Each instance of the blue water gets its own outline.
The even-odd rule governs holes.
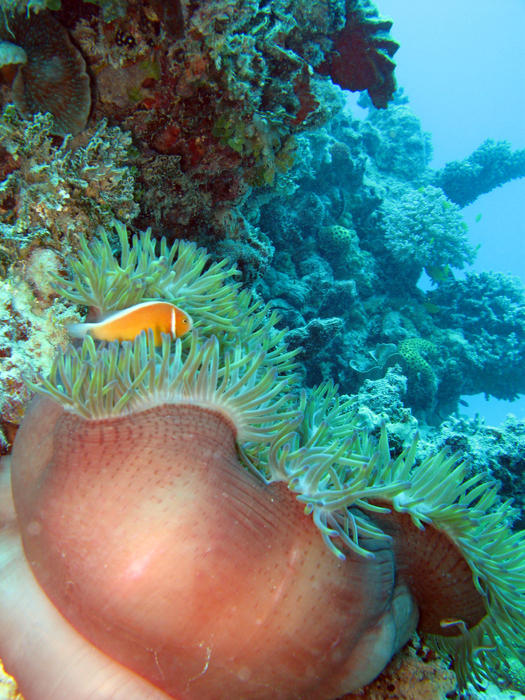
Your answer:
[[[431,167],[439,168],[449,161],[464,159],[487,138],[508,141],[514,149],[525,148],[525,43],[522,36],[525,23],[525,2],[518,0],[442,0],[438,3],[428,0],[380,0],[377,4],[380,13],[395,20],[391,33],[401,45],[395,56],[397,81],[409,97],[411,108],[421,121],[423,129],[432,134],[433,152]],[[525,283],[525,178],[509,183],[480,197],[463,211],[473,245],[481,244],[473,269],[507,272],[517,276]],[[491,423],[498,423],[510,412],[521,418],[525,417],[525,398],[510,402],[471,396],[466,399],[470,407],[461,409],[468,415],[481,414]]]

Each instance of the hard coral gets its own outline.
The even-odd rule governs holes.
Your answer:
[[[501,497],[512,499],[516,508],[514,524],[515,529],[523,529],[525,525],[525,420],[519,420],[511,414],[498,426],[487,424],[480,415],[470,419],[464,416],[451,416],[439,426],[439,431],[425,451],[427,455],[438,449],[460,450],[468,454],[470,466],[473,473],[484,473],[489,478],[496,479],[501,485]]]
[[[520,281],[512,276],[494,272],[470,273],[462,280],[450,280],[429,293],[429,300],[436,305],[435,324],[442,331],[443,343],[451,349],[457,365],[454,384],[448,389],[457,395],[483,393],[499,398],[512,400],[525,392],[525,377],[523,370],[525,359],[525,291]]]
[[[423,407],[431,406],[435,398],[438,384],[437,377],[431,363],[438,358],[438,349],[429,339],[417,338],[406,338],[399,343],[398,350],[402,365],[408,379],[407,394],[407,404],[416,409]]]
[[[280,173],[288,171],[295,159],[295,136],[310,126],[326,121],[340,105],[340,95],[331,83],[314,72],[330,49],[332,38],[343,26],[347,10],[343,1],[314,3],[285,0],[228,0],[184,4],[184,23],[181,27],[179,3],[173,3],[173,17],[161,3],[129,1],[126,15],[106,24],[96,17],[79,19],[72,31],[89,64],[97,85],[95,115],[119,119],[134,135],[142,160],[138,200],[142,208],[140,224],[168,225],[174,235],[198,241],[232,239],[249,247],[253,232],[237,209],[252,188],[271,185]],[[226,210],[230,215],[214,218],[215,210]],[[368,10],[358,14],[365,23]],[[158,177],[167,170],[169,177]]]
[[[401,89],[394,94],[393,101],[388,110],[378,110],[369,105],[369,113],[367,118],[361,126],[363,145],[367,152],[374,160],[374,164],[385,177],[395,176],[401,180],[419,182],[424,176],[425,171],[430,162],[432,154],[432,147],[430,134],[422,130],[420,122],[405,101]],[[365,100],[361,96],[360,103],[364,107]]]
[[[457,683],[455,675],[446,662],[422,644],[411,642],[394,658],[379,677],[362,691],[354,694],[345,695],[341,700],[438,700],[457,697]]]
[[[227,691],[234,697],[266,698],[270,687],[276,698],[334,698],[373,679],[416,627],[439,649],[454,656],[460,683],[493,677],[497,659],[523,644],[525,573],[523,534],[508,531],[508,505],[498,505],[497,492],[478,477],[467,479],[465,465],[442,452],[417,464],[415,443],[392,460],[385,428],[377,441],[358,425],[351,401],[341,399],[330,384],[309,392],[299,391],[294,362],[272,317],[231,285],[221,268],[202,282],[203,294],[213,279],[217,298],[236,298],[242,314],[211,326],[204,324],[189,338],[171,343],[167,335],[157,352],[150,332],[130,343],[96,346],[92,338],[58,356],[49,375],[35,386],[39,394],[17,436],[11,464],[15,511],[5,512],[0,547],[1,654],[29,697],[113,697],[111,687],[125,688],[128,698],[186,697],[203,699]],[[159,259],[148,237],[136,240],[134,250],[123,248],[121,294],[125,293],[125,273],[131,290],[141,249],[144,273],[162,286],[197,293],[202,275],[177,264],[176,255],[200,255],[192,248],[162,246]],[[35,616],[46,663],[32,668]],[[77,629],[95,646],[86,646]]]
[[[523,359],[525,340],[521,327],[522,291],[517,283],[509,284],[498,275],[491,279],[468,276],[466,282],[454,282],[454,267],[467,267],[475,256],[458,205],[448,199],[434,183],[432,171],[428,168],[429,140],[401,94],[395,93],[394,106],[382,111],[371,108],[365,120],[356,120],[348,113],[340,113],[325,128],[296,136],[296,165],[284,175],[278,174],[273,191],[252,192],[242,211],[269,239],[275,250],[272,266],[259,281],[258,289],[265,300],[276,299],[286,324],[293,328],[293,341],[309,349],[301,358],[309,386],[329,377],[347,394],[356,394],[371,369],[376,380],[386,372],[386,364],[373,359],[376,348],[387,345],[397,346],[403,339],[417,336],[430,339],[438,346],[439,358],[433,366],[438,391],[418,392],[419,415],[435,425],[458,406],[462,393],[497,393],[508,398],[523,393]],[[337,227],[356,232],[346,257],[340,254],[330,235]],[[308,325],[323,326],[323,320],[336,318],[332,335],[324,333],[321,343],[309,342]],[[423,293],[417,284],[424,269],[437,289]]]

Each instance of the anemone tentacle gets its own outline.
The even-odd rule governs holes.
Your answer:
[[[235,352],[227,354],[228,361],[221,360],[219,343],[215,335],[203,340],[196,331],[192,334],[188,350],[180,338],[174,344],[165,334],[160,350],[156,351],[152,331],[140,334],[134,341],[121,343],[116,342],[97,348],[93,339],[87,336],[78,350],[72,346],[56,358],[49,376],[32,385],[35,391],[49,395],[69,410],[91,419],[101,419],[144,410],[163,403],[190,403],[223,412],[234,426],[239,442],[268,442],[273,429],[280,429],[296,413],[286,410],[287,391],[293,381],[293,377],[283,377],[267,358],[264,350],[254,350],[245,355]]]
[[[478,625],[470,629],[460,620],[443,621],[443,626],[457,625],[458,637],[430,636],[429,640],[439,652],[453,655],[460,684],[464,687],[469,680],[480,686],[487,679],[496,680],[503,649],[518,656],[524,645],[525,613],[525,532],[511,533],[510,524],[515,511],[509,502],[501,502],[496,487],[480,474],[467,478],[467,464],[456,455],[443,451],[418,463],[416,459],[417,439],[395,459],[391,459],[386,428],[382,426],[380,440],[375,444],[366,430],[360,429],[351,401],[341,401],[332,384],[326,384],[301,397],[299,416],[270,446],[268,468],[271,480],[285,481],[300,501],[305,503],[305,513],[311,515],[329,549],[341,559],[346,547],[365,556],[374,556],[360,545],[360,537],[385,538],[383,530],[374,523],[374,514],[407,513],[416,529],[422,530],[429,527],[444,533],[456,546],[470,567],[473,583],[484,603],[486,614]]]
[[[87,336],[79,348],[71,347],[56,359],[50,375],[32,388],[51,396],[71,411],[93,420],[140,411],[169,402],[199,406],[222,414],[233,427],[241,462],[264,482],[284,482],[311,517],[328,549],[342,560],[352,552],[370,560],[378,540],[393,540],[400,521],[415,533],[436,532],[461,560],[478,606],[469,629],[465,620],[453,617],[442,619],[443,635],[430,635],[430,641],[440,653],[452,654],[461,685],[471,680],[477,685],[497,676],[498,665],[507,652],[517,654],[525,644],[525,533],[511,533],[513,509],[509,502],[501,503],[496,488],[481,475],[468,476],[466,462],[443,451],[418,463],[417,438],[398,456],[392,459],[386,427],[382,425],[378,441],[361,425],[352,399],[339,396],[332,382],[309,391],[301,390],[295,359],[297,351],[287,350],[284,330],[276,330],[278,315],[230,280],[234,272],[225,262],[210,264],[207,254],[190,243],[161,241],[159,254],[149,231],[134,239],[130,247],[124,227],[116,225],[121,247],[120,263],[113,255],[107,234],[89,247],[84,243],[79,261],[72,263],[73,281],[57,283],[63,295],[77,303],[115,308],[151,298],[163,298],[184,307],[196,320],[194,333],[173,343],[165,336],[160,349],[155,349],[151,332],[141,334],[132,342],[97,345]]]
[[[134,305],[141,302],[163,299],[182,307],[197,318],[201,330],[207,334],[228,333],[237,328],[240,315],[238,304],[238,284],[230,280],[239,274],[235,267],[228,265],[226,260],[210,263],[210,256],[194,243],[178,240],[170,247],[164,238],[160,243],[160,253],[156,253],[157,245],[149,230],[134,236],[130,247],[126,227],[115,220],[114,225],[121,251],[119,260],[115,257],[113,247],[106,231],[99,228],[97,238],[89,244],[82,238],[78,257],[70,262],[70,279],[55,277],[55,285],[60,295],[75,303],[93,308],[101,315]]]

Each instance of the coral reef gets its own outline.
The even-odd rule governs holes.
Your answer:
[[[315,72],[332,48],[345,24],[363,35],[359,50],[354,52],[352,73],[361,74],[355,89],[375,89],[385,104],[391,93],[393,61],[386,70],[380,57],[398,45],[388,37],[388,24],[380,20],[372,4],[360,0],[312,3],[274,0],[270,4],[259,0],[215,0],[205,3],[187,3],[182,10],[177,2],[168,7],[158,2],[139,3],[131,0],[124,16],[103,17],[96,13],[86,16],[79,12],[59,13],[83,53],[95,82],[93,117],[115,119],[132,133],[141,158],[140,183],[137,196],[141,209],[140,224],[171,229],[174,237],[181,236],[209,244],[218,239],[233,240],[260,248],[258,234],[237,210],[252,188],[271,185],[279,173],[288,171],[295,159],[295,136],[313,125],[322,123],[343,105],[340,94],[328,80]],[[242,247],[231,246],[231,252],[242,251]]]
[[[368,102],[369,115],[361,122],[343,113],[322,129],[296,137],[296,163],[291,171],[278,177],[273,193],[253,193],[243,210],[248,221],[259,228],[275,246],[273,264],[257,285],[264,300],[273,299],[291,330],[290,345],[302,348],[301,359],[309,386],[328,378],[338,382],[343,392],[356,395],[366,379],[380,379],[392,365],[399,363],[410,382],[402,401],[423,421],[435,425],[457,408],[461,397],[480,392],[506,399],[523,393],[523,374],[520,370],[524,348],[522,328],[522,286],[499,275],[467,275],[466,281],[455,281],[454,270],[469,265],[475,256],[459,209],[432,180],[434,174],[427,168],[430,149],[428,135],[422,132],[402,93],[386,111],[375,110]],[[403,342],[417,338],[433,345],[433,357],[422,373],[413,372],[397,350]],[[428,277],[433,289],[424,292],[417,286],[422,273]]]
[[[395,176],[403,181],[419,182],[423,177],[431,159],[432,149],[430,134],[422,132],[419,120],[412,112],[402,89],[398,89],[394,95],[392,103],[388,110],[375,110],[368,100],[361,94],[359,101],[360,106],[369,110],[368,118],[361,128],[363,147],[373,161],[379,172],[389,176]]]
[[[396,454],[401,453],[404,447],[409,444],[418,427],[418,423],[411,411],[403,402],[407,391],[407,379],[398,365],[387,369],[385,376],[378,379],[365,379],[357,394],[354,398],[354,405],[362,425],[375,434],[379,434],[379,430],[382,424],[386,424],[390,437],[390,441]]]
[[[416,407],[433,402],[437,387],[437,379],[432,366],[438,355],[438,349],[432,342],[423,338],[406,338],[399,343],[398,351],[403,369],[407,377],[407,397],[410,405]]]
[[[328,638],[340,640],[311,697],[331,699],[374,678],[415,627],[416,606],[422,638],[443,657],[454,658],[459,686],[429,650],[415,641],[361,697],[410,697],[406,675],[418,674],[414,694],[460,692],[468,682],[520,686],[521,670],[511,659],[523,656],[523,532],[524,517],[523,422],[512,418],[498,427],[460,417],[458,409],[471,393],[510,399],[525,394],[525,292],[519,281],[497,273],[454,275],[475,257],[459,208],[525,172],[523,152],[488,140],[466,159],[431,170],[431,142],[395,81],[391,27],[368,0],[219,0],[168,3],[150,0],[3,0],[0,39],[0,394],[2,454],[16,441],[13,475],[18,513],[16,522],[7,481],[9,458],[2,461],[0,564],[0,648],[32,697],[42,679],[29,673],[33,656],[62,684],[63,697],[98,696],[98,679],[105,678],[112,700],[166,696],[153,685],[178,696],[184,672],[198,699],[205,684],[224,686],[221,641],[227,638],[192,600],[187,570],[197,570],[208,580],[207,560],[214,559],[213,586],[202,594],[212,607],[218,590],[237,634],[259,601],[261,625],[246,633],[260,660],[239,654],[230,693],[240,697],[247,682],[280,683],[282,698],[304,696],[318,661],[309,658],[293,679],[283,668],[278,610],[289,604],[291,637],[325,653]],[[146,333],[131,344],[100,346],[90,339],[67,349],[66,324],[159,299],[181,306],[196,322],[192,335],[155,349]],[[156,621],[169,619],[152,592],[160,589],[146,559],[136,559],[147,532],[147,552],[159,553],[167,542],[157,536],[179,527],[203,555],[184,570],[180,539],[168,543],[178,562],[175,572],[160,561],[165,595],[194,616],[176,640],[149,627],[149,651],[128,649],[129,640],[143,637],[141,612],[146,599]],[[124,580],[92,560],[85,577],[81,571],[94,525],[100,529],[100,561],[116,562],[129,535],[131,575]],[[68,548],[73,593],[54,579],[70,542],[84,542],[84,554]],[[338,84],[361,92],[364,119],[352,118]],[[189,517],[177,523],[158,513],[169,494]],[[23,473],[25,463],[44,461],[51,444],[54,456],[43,479]],[[51,604],[35,582],[17,538],[19,525],[40,582],[55,602]],[[16,633],[28,658],[19,667],[3,644]],[[58,622],[55,605],[102,650],[88,650],[72,625]],[[169,652],[189,662],[179,677],[165,674]],[[170,476],[162,487],[165,465],[178,461],[186,486]],[[54,469],[64,469],[64,491],[54,500]],[[95,490],[84,468],[68,469],[75,460],[98,470]],[[90,575],[101,570],[104,584],[91,599]],[[39,393],[21,430],[16,433],[33,390]],[[305,572],[316,569],[316,601]],[[101,607],[112,635],[97,628]],[[359,612],[349,611],[342,599],[354,597]],[[152,681],[142,680],[123,667],[130,666]],[[458,578],[451,591],[448,565]],[[196,619],[203,636],[190,636]]]
[[[376,104],[386,107],[395,87],[392,56],[398,45],[389,36],[391,22],[381,19],[369,0],[310,3],[287,0],[215,0],[205,3],[166,3],[131,1],[127,2],[67,3],[56,13],[9,14],[20,31],[19,49],[28,59],[20,68],[10,96],[25,113],[35,111],[35,105],[23,105],[22,80],[32,80],[29,70],[45,70],[47,58],[39,27],[60,22],[49,50],[71,64],[70,79],[43,99],[38,109],[53,112],[59,133],[82,131],[89,111],[89,87],[82,63],[85,59],[93,85],[92,118],[98,122],[103,117],[131,132],[138,155],[138,186],[134,196],[141,209],[138,223],[207,244],[213,251],[217,240],[217,254],[234,256],[248,281],[261,274],[271,260],[265,236],[245,218],[239,208],[252,189],[273,185],[277,174],[288,171],[295,159],[295,137],[314,125],[323,123],[343,106],[341,94],[324,75],[328,74],[355,90],[368,90]],[[348,59],[342,79],[338,56],[343,46]],[[67,55],[68,32],[80,50]]]
[[[486,475],[486,479],[494,479],[498,481],[503,496],[509,499],[513,499],[516,510],[514,526],[518,529],[525,528],[525,471],[524,466],[525,444],[525,421],[510,416],[499,426],[488,425],[480,416],[473,419],[451,416],[441,424],[438,430],[426,435],[426,440],[421,443],[418,455],[423,458],[440,449],[449,449],[463,452],[469,455],[470,468],[473,474],[481,473]]]
[[[446,663],[420,642],[412,641],[406,648],[391,661],[379,678],[360,692],[346,695],[340,700],[439,700],[457,697],[457,684],[455,676]],[[417,684],[413,683],[417,677]]]
[[[523,373],[525,358],[525,291],[519,280],[510,276],[491,272],[476,273],[472,272],[467,274],[464,280],[453,280],[444,282],[428,294],[428,301],[434,305],[432,315],[441,347],[447,347],[445,375],[440,390],[445,397],[483,393],[499,398],[512,399],[525,392],[525,377]]]
[[[400,187],[393,188],[389,197],[385,199],[380,211],[384,219],[385,231],[385,246],[390,253],[397,268],[403,271],[404,276],[414,284],[419,278],[423,269],[433,278],[442,270],[450,268],[461,268],[474,260],[474,251],[467,239],[467,226],[463,220],[458,206],[449,201],[440,189],[431,185],[416,189]]]

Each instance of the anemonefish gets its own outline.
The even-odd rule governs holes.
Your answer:
[[[112,341],[132,340],[138,336],[142,330],[152,329],[154,336],[155,345],[159,346],[162,341],[161,334],[170,334],[173,339],[181,337],[191,330],[193,324],[190,316],[179,308],[170,303],[161,301],[150,301],[141,303],[114,313],[97,322],[72,324],[68,328],[69,334],[73,337],[81,338],[88,334],[97,340]]]

